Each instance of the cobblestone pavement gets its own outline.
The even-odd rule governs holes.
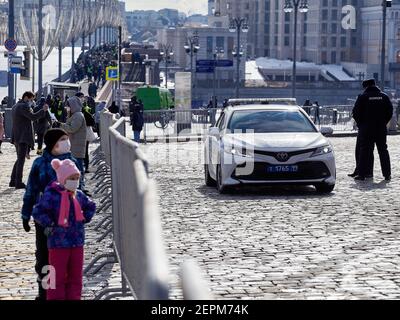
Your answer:
[[[203,270],[215,298],[232,299],[400,299],[400,249],[398,213],[399,209],[400,136],[389,138],[393,167],[393,181],[389,184],[382,183],[378,162],[375,166],[375,180],[357,184],[346,175],[353,169],[353,155],[355,138],[332,138],[336,153],[338,170],[338,182],[334,193],[329,196],[317,196],[312,188],[303,187],[297,188],[261,189],[247,188],[231,195],[219,195],[216,190],[204,186],[202,166],[198,163],[203,154],[197,143],[184,143],[164,145],[150,144],[143,146],[151,161],[151,175],[158,182],[164,234],[170,263],[172,298],[179,300],[182,296],[178,277],[181,263],[187,258],[192,257],[196,259]],[[11,145],[3,144],[4,155],[0,155],[0,263],[0,299],[33,299],[36,293],[34,266],[34,233],[25,233],[22,228],[19,214],[23,192],[8,188],[8,181],[15,156]],[[118,264],[106,266],[99,274],[84,279],[84,299],[91,299],[102,289],[108,286],[114,287],[120,284],[120,273]],[[103,218],[99,214],[87,228],[86,264],[96,255],[109,251],[110,237],[99,244],[96,240],[101,234],[93,228]],[[26,162],[25,175],[29,173],[32,160]],[[168,156],[166,149],[175,150]],[[89,187],[93,190],[94,184],[89,181]]]
[[[318,196],[311,187],[266,189],[247,188],[230,195],[219,195],[216,190],[204,186],[203,167],[197,161],[202,155],[197,143],[170,144],[169,148],[178,149],[170,159],[180,158],[181,163],[169,164],[165,150],[167,145],[149,144],[143,147],[150,159],[151,176],[156,179],[159,187],[164,234],[171,267],[172,298],[178,298],[182,296],[177,275],[181,264],[188,257],[196,258],[215,297],[226,299],[257,299],[261,298],[282,299],[400,299],[400,224],[399,217],[400,201],[398,196],[400,191],[400,136],[388,137],[393,165],[393,181],[388,184],[382,182],[379,161],[375,162],[375,180],[357,183],[346,176],[353,170],[355,138],[332,138],[336,153],[338,177],[337,187],[331,196]]]
[[[17,300],[34,299],[37,293],[36,277],[34,270],[35,233],[34,226],[29,234],[23,230],[20,215],[20,211],[22,203],[23,191],[18,191],[8,187],[9,179],[15,159],[15,152],[13,146],[7,143],[3,143],[2,149],[4,154],[0,155],[0,240],[1,244],[0,249],[0,300],[12,299]],[[113,264],[105,267],[97,275],[84,277],[84,286],[83,299],[93,299],[96,294],[101,290],[109,286],[114,287],[119,285],[120,281],[120,272],[117,264]],[[100,243],[97,242],[97,238],[102,234],[98,231],[94,231],[94,227],[102,219],[102,215],[97,215],[87,227],[86,235],[85,260],[85,266],[96,256],[102,253],[110,252],[109,246],[111,242],[110,236]],[[25,165],[24,176],[25,183],[35,156],[32,159],[27,161]],[[88,188],[93,190],[94,186],[92,181],[89,180],[92,175],[88,174]],[[95,196],[96,203],[99,199],[99,196]],[[94,143],[92,149],[98,147]],[[35,154],[32,150],[31,155]]]

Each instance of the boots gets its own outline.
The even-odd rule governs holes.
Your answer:
[[[39,282],[38,280],[37,284],[38,282],[38,296],[34,299],[37,301],[46,301],[47,299],[47,291],[42,287],[42,283],[41,281]]]

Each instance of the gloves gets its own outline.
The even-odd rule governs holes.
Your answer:
[[[23,227],[26,232],[30,232],[31,228],[29,224],[29,220],[25,219],[23,219]]]
[[[45,227],[44,233],[47,238],[51,233],[52,231],[52,228],[51,227],[47,227],[46,229]]]

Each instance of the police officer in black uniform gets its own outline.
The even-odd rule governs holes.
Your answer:
[[[363,81],[363,86],[365,89],[364,93],[358,97],[353,110],[353,116],[359,128],[360,149],[359,168],[358,176],[355,177],[355,180],[364,181],[370,170],[369,166],[373,154],[375,143],[378,150],[383,175],[386,181],[391,181],[391,169],[390,158],[387,145],[387,125],[393,117],[393,106],[388,96],[377,87],[374,79]]]

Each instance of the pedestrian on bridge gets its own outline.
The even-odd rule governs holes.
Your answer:
[[[134,141],[138,143],[140,143],[140,136],[144,126],[144,106],[141,100],[137,100],[136,97],[132,97],[129,107],[130,111],[130,119],[132,127],[134,134]]]
[[[0,154],[2,154],[2,152],[1,148],[3,140],[4,134],[4,117],[2,112],[0,112]]]
[[[35,95],[31,92],[25,92],[22,97],[22,100],[12,107],[12,112],[13,124],[11,141],[15,146],[17,155],[17,159],[14,165],[9,186],[18,189],[25,189],[26,185],[22,182],[25,160],[30,148],[34,148],[35,143],[34,134],[33,122],[46,116],[46,112],[48,111],[48,106],[44,105],[43,109],[34,114],[32,107]]]
[[[95,121],[97,129],[97,132],[100,137],[100,119],[100,114],[106,107],[106,103],[107,102],[103,101],[96,106],[95,111]]]
[[[37,142],[38,146],[37,151],[37,155],[42,155],[43,151],[42,149],[44,140],[44,136],[47,130],[51,128],[52,124],[52,120],[50,115],[47,111],[45,117],[38,120],[34,123],[35,132],[37,136]],[[46,104],[46,100],[45,97],[41,97],[40,101],[34,109],[34,112],[38,112],[43,109],[44,105]]]
[[[110,113],[115,114],[120,114],[120,110],[115,101],[113,101],[111,105],[108,109]]]
[[[387,126],[393,116],[393,106],[389,97],[377,87],[374,79],[363,81],[363,86],[365,89],[364,93],[358,97],[353,110],[353,117],[359,127],[360,145],[359,172],[355,179],[359,181],[364,181],[369,173],[371,160],[374,150],[375,143],[376,144],[380,159],[383,176],[387,182],[391,180],[391,168],[390,157],[387,145]]]
[[[64,130],[56,128],[47,131],[44,137],[45,148],[42,156],[37,158],[33,163],[29,176],[26,190],[23,199],[21,214],[24,230],[30,232],[30,227],[29,223],[32,215],[33,208],[38,202],[48,185],[57,179],[56,173],[51,166],[51,162],[55,159],[62,160],[70,159],[77,165],[77,161],[70,152],[71,146],[68,135]],[[44,228],[35,223],[36,237],[36,250],[35,255],[36,259],[35,270],[37,274],[38,292],[37,300],[46,300],[46,290],[42,285],[42,281],[47,274],[46,272],[42,272],[44,267],[49,265],[48,258],[48,254],[47,239]]]
[[[73,156],[77,159],[78,163],[78,167],[81,172],[81,180],[80,189],[84,191],[87,195],[90,191],[85,190],[85,181],[84,176],[85,172],[84,167],[84,163],[86,147],[87,132],[87,128],[85,118],[83,112],[82,114],[83,105],[81,101],[78,97],[75,96],[70,98],[67,102],[70,116],[65,123],[60,123],[60,128],[66,131],[69,135],[71,143],[71,151]]]
[[[60,96],[61,95],[56,95],[52,106],[51,107],[51,112],[55,115],[56,119],[60,122],[65,122],[65,121],[67,117],[68,116],[66,111],[65,106]]]
[[[93,129],[94,128],[96,124],[93,116],[91,113],[91,109],[88,104],[87,100],[86,98],[84,103],[82,111],[84,115],[86,123],[87,129],[87,134],[86,147],[84,165],[85,169],[85,173],[89,173],[89,165],[90,161],[89,152],[89,146],[90,142],[92,142],[97,138],[94,134]]]
[[[96,98],[97,94],[97,90],[98,88],[94,82],[90,82],[88,89],[89,96],[93,98]]]
[[[80,300],[82,292],[85,232],[85,225],[91,221],[96,211],[96,204],[86,196],[82,191],[78,190],[80,178],[80,171],[76,166],[74,162],[68,159],[61,161],[55,158],[51,163],[52,168],[56,171],[57,179],[46,188],[39,202],[33,209],[32,215],[36,223],[44,229],[47,236],[47,240],[49,263],[55,270],[55,287],[50,287],[47,291],[47,300]]]

